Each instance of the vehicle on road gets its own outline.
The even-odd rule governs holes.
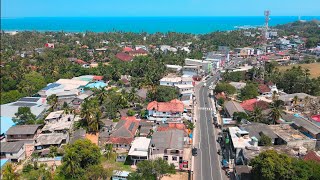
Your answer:
[[[197,148],[194,147],[192,150],[192,156],[197,156]]]
[[[206,83],[205,84],[204,82],[203,87],[206,87]]]

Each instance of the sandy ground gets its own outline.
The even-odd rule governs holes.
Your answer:
[[[311,77],[314,78],[319,77],[320,75],[320,63],[312,63],[310,64],[298,64],[286,66],[278,66],[278,67],[280,71],[284,71],[288,69],[290,69],[294,66],[296,66],[296,67],[300,66],[304,69],[306,68],[310,70]]]
[[[186,172],[176,172],[178,173],[169,176],[165,176],[162,178],[160,179],[163,180],[188,180],[188,173]]]
[[[98,145],[98,141],[99,133],[95,133],[97,134],[87,134],[86,133],[85,138],[89,140],[93,143],[97,145]]]

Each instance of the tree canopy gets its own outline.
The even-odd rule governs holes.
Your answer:
[[[13,120],[17,125],[34,124],[35,124],[36,120],[36,116],[32,113],[30,107],[19,107],[18,110],[17,114],[16,112],[15,115],[17,117],[13,118]]]
[[[175,172],[175,167],[173,164],[169,165],[167,161],[162,159],[163,158],[159,158],[155,160],[148,160],[142,161],[137,164],[137,168],[136,172],[130,173],[128,179],[129,180],[134,180],[138,179],[145,180],[152,180],[161,179],[164,175],[169,174],[174,174]]]
[[[236,92],[236,88],[228,83],[224,82],[220,83],[218,83],[215,88],[214,91],[215,93],[219,93],[224,92],[228,94],[229,95],[235,94]]]
[[[258,96],[259,95],[258,90],[258,89],[257,85],[252,83],[248,83],[242,90],[241,88],[240,99],[242,100],[246,100],[254,98]]]

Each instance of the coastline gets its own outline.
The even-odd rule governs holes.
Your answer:
[[[159,32],[163,33],[172,32],[196,34],[205,34],[217,31],[226,31],[235,30],[244,27],[260,27],[264,25],[264,16],[258,16],[202,16],[198,17],[194,16],[186,17],[171,17],[166,17],[37,17],[15,18],[1,18],[1,30],[6,31],[18,31],[61,32],[80,33],[88,31],[93,32],[124,32],[143,33],[145,32],[151,34]],[[299,20],[297,16],[275,16],[270,18],[270,26],[274,26],[280,24],[285,24]],[[301,19],[306,20],[320,19],[320,16],[306,16]]]

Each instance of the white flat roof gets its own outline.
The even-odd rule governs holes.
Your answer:
[[[137,139],[136,137],[132,143],[131,142],[131,147],[129,151],[128,155],[133,156],[148,156],[148,151],[149,145],[151,141],[151,139],[144,137],[137,137]]]
[[[47,120],[50,119],[54,119],[58,118],[63,114],[64,110],[60,110],[60,111],[51,112],[45,119]]]
[[[56,81],[56,83],[61,84],[73,85],[84,86],[88,84],[88,83],[89,82],[80,80],[68,79],[58,79],[60,80]]]
[[[194,86],[190,84],[176,84],[174,85],[180,89],[185,88],[193,88]]]
[[[247,139],[237,135],[238,134],[244,132],[243,130],[239,129],[239,127],[229,127],[229,131],[233,145],[235,149],[243,149],[247,146],[251,146],[251,144],[249,143],[251,140],[251,138],[247,138]]]

